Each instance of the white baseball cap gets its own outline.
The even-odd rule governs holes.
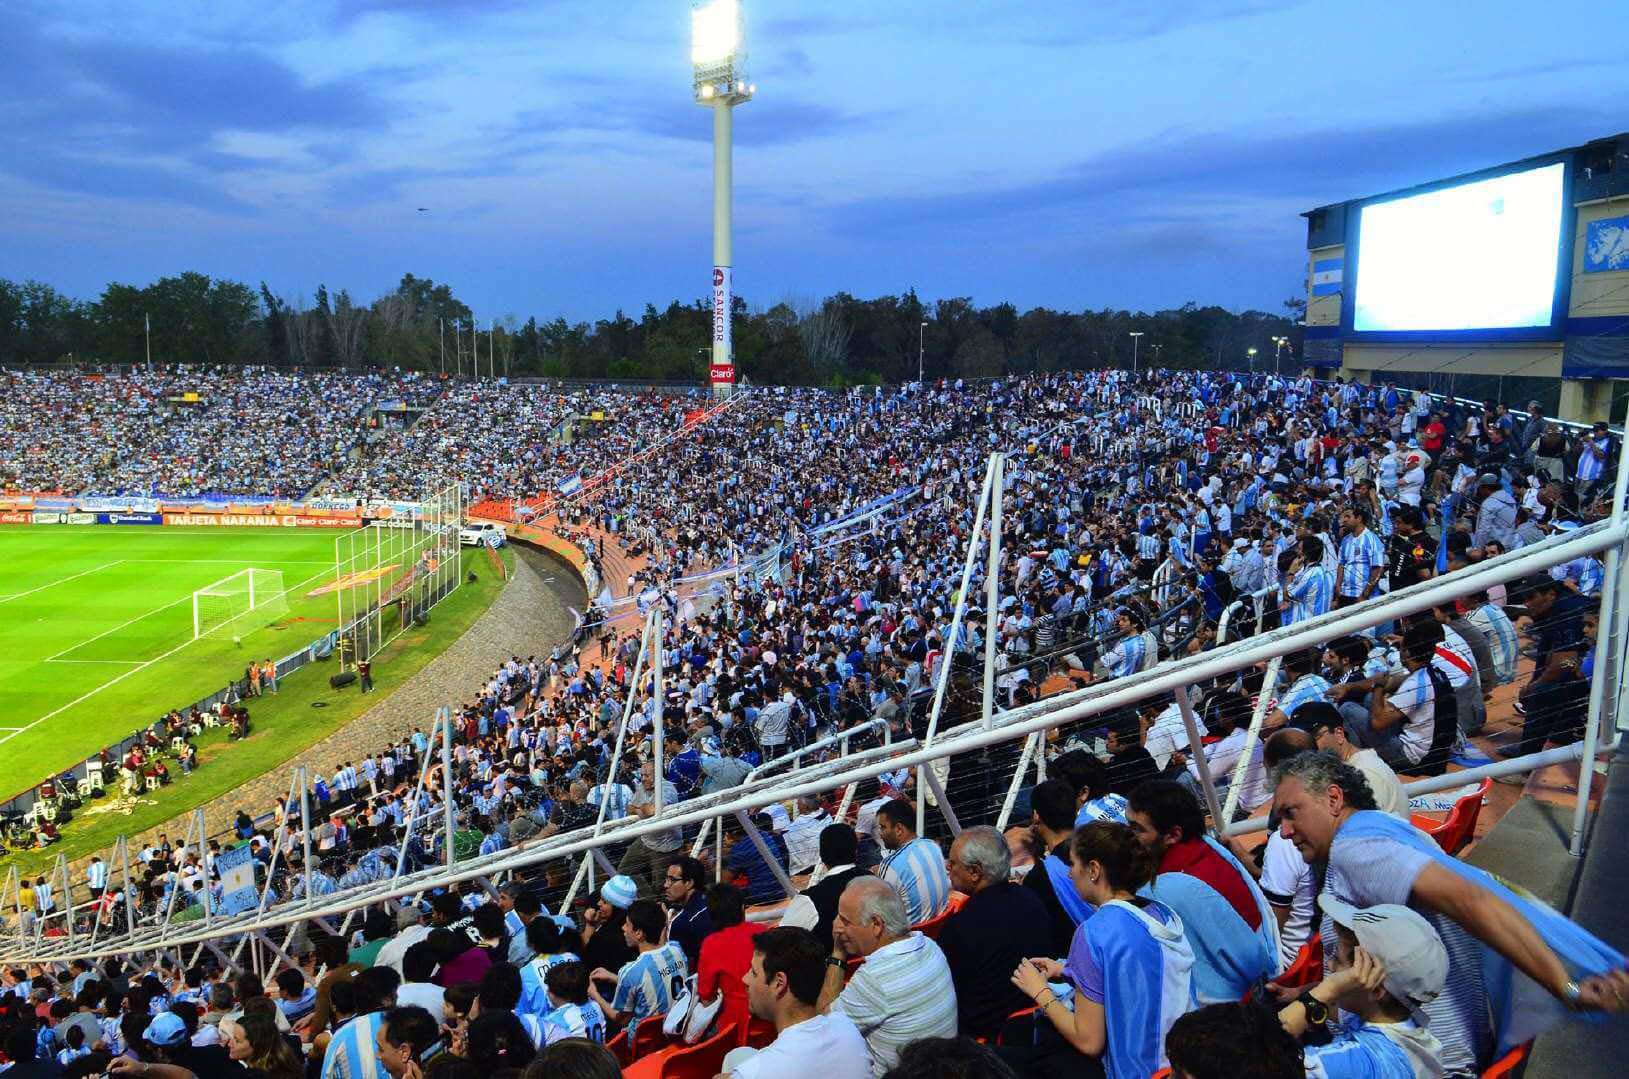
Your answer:
[[[1419,913],[1403,905],[1381,904],[1359,909],[1326,893],[1319,896],[1319,906],[1335,922],[1353,932],[1360,946],[1385,967],[1383,986],[1387,993],[1408,1009],[1417,1021],[1424,1023],[1422,1008],[1436,999],[1443,990],[1448,972],[1448,955],[1436,931]]]

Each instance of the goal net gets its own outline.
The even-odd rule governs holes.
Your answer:
[[[259,628],[288,612],[281,570],[247,568],[197,590],[192,594],[194,639],[223,632],[235,635]]]

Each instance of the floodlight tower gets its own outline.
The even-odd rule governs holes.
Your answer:
[[[745,80],[745,48],[740,0],[694,0],[692,16],[693,89],[697,103],[713,111],[714,184],[712,298],[712,349],[710,383],[715,397],[727,397],[732,391],[735,375],[731,337],[732,267],[733,107],[750,99],[757,88]]]

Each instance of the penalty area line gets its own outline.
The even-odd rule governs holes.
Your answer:
[[[197,638],[191,638],[155,657],[138,663],[129,670],[120,673],[77,698],[22,726],[6,729],[7,733],[0,735],[0,745],[74,707],[152,665],[170,657],[196,643]],[[188,601],[192,596],[188,595],[122,624],[49,658],[46,662],[59,661],[59,657],[136,621]],[[320,571],[284,590],[283,596],[287,597],[291,592],[323,575],[324,571]]]

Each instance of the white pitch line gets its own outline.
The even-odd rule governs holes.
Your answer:
[[[10,732],[0,736],[1,744],[76,706],[134,674],[183,650],[196,642],[196,638],[192,638],[164,653],[142,662],[128,671],[119,674],[70,702],[20,727],[10,728]],[[190,594],[102,633],[53,657],[49,657],[48,662],[134,622],[191,599]],[[297,589],[323,575],[320,571],[284,590],[285,597]]]
[[[121,560],[127,562],[149,564],[229,564],[242,565],[242,559],[161,559],[137,558]],[[280,565],[333,565],[330,560],[277,560],[275,564]]]
[[[50,659],[42,662],[81,664],[108,664],[131,665],[141,664],[147,661],[104,659]]]
[[[125,560],[120,559],[61,578],[22,592],[0,596],[0,603],[4,603],[30,595],[46,589],[60,585],[72,580],[116,566]]]

